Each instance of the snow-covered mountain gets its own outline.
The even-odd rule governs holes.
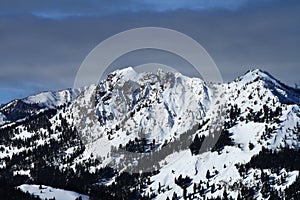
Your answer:
[[[4,105],[0,105],[0,125],[5,123],[14,122],[30,116],[35,115],[44,110],[52,109],[56,109],[61,106],[65,105],[69,103],[75,99],[81,91],[81,89],[66,89],[68,90],[63,90],[55,92],[44,92],[31,96],[22,99],[14,100]]]
[[[23,184],[41,184],[89,195],[91,199],[216,199],[220,198],[229,199],[300,199],[299,173],[300,167],[299,141],[300,135],[300,91],[290,87],[277,80],[268,73],[260,70],[253,70],[229,83],[207,83],[197,78],[190,78],[178,73],[164,72],[160,70],[156,73],[137,73],[131,67],[110,73],[107,78],[96,85],[92,85],[78,90],[65,90],[57,92],[46,92],[23,99],[10,102],[0,108],[0,153],[1,181],[8,185],[17,186]]]

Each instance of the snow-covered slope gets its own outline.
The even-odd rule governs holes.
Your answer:
[[[293,159],[298,159],[300,131],[300,94],[298,90],[285,85],[266,72],[259,70],[253,70],[231,82],[221,84],[207,83],[197,78],[190,78],[178,73],[168,73],[160,70],[156,73],[136,73],[131,67],[111,73],[97,85],[88,86],[79,91],[66,90],[58,92],[47,92],[12,102],[2,107],[2,121],[7,119],[7,112],[11,115],[24,108],[27,117],[31,113],[42,113],[30,122],[18,124],[9,130],[0,129],[3,133],[3,141],[10,141],[0,143],[1,166],[13,173],[26,176],[31,180],[39,179],[35,172],[37,165],[26,164],[15,167],[4,159],[16,155],[23,156],[22,152],[30,151],[35,152],[37,148],[55,149],[56,154],[50,154],[46,149],[43,158],[48,165],[57,167],[68,174],[76,173],[83,174],[81,166],[91,173],[96,174],[108,165],[116,170],[116,174],[111,177],[98,180],[110,194],[117,196],[132,191],[139,190],[135,195],[158,199],[187,198],[196,199],[226,197],[236,199],[240,197],[246,198],[267,199],[277,195],[281,197],[289,197],[281,191],[293,186],[299,175],[298,164],[287,164]],[[147,176],[147,185],[131,186],[127,183],[120,182],[122,172],[130,172],[137,168],[141,172],[154,172]],[[261,161],[271,156],[270,163],[279,162],[272,167]],[[211,148],[199,154],[200,147],[211,143]],[[283,162],[279,159],[285,154],[290,155],[289,162]],[[120,193],[117,188],[127,185]],[[215,127],[223,127],[219,134]],[[56,112],[45,112],[48,108]],[[141,166],[149,165],[147,169]],[[139,162],[144,162],[140,167]]]
[[[55,108],[55,107],[67,104],[67,103],[72,101],[78,96],[81,91],[81,89],[66,89],[68,90],[63,90],[56,92],[44,92],[22,99],[23,102],[30,104],[37,104],[42,107]]]
[[[23,191],[25,192],[29,192],[29,193],[39,197],[40,198],[44,200],[46,199],[50,199],[55,198],[55,200],[74,200],[81,197],[82,200],[88,200],[89,198],[89,197],[85,195],[79,194],[78,193],[66,190],[58,189],[43,185],[32,185],[24,184],[17,187],[19,188]]]
[[[63,90],[55,92],[44,92],[18,100],[14,100],[0,107],[0,125],[7,123],[11,123],[37,114],[44,110],[52,109],[56,109],[61,106],[64,106],[74,100],[80,93],[84,88],[79,89],[71,89]],[[6,121],[3,120],[6,119]]]
[[[247,177],[242,177],[236,164],[245,164],[249,162],[253,156],[259,154],[263,147],[279,151],[285,147],[299,149],[300,145],[298,136],[292,131],[299,127],[300,119],[300,112],[299,108],[300,96],[297,91],[282,84],[267,73],[260,70],[253,70],[232,82],[220,85],[218,90],[221,91],[221,96],[227,101],[227,106],[236,104],[240,110],[238,121],[228,129],[234,144],[226,146],[221,151],[209,152],[196,156],[192,156],[189,150],[183,151],[170,156],[169,159],[174,161],[162,168],[160,173],[151,179],[153,182],[148,189],[147,192],[154,190],[158,191],[159,185],[163,185],[165,192],[158,194],[158,199],[172,198],[173,193],[182,194],[182,189],[173,180],[181,175],[184,177],[187,176],[192,178],[191,186],[187,188],[187,193],[194,194],[194,188],[192,184],[206,188],[205,197],[222,197],[225,190],[232,198],[236,199],[241,192],[241,187],[249,187],[262,186],[261,181],[256,179],[255,176],[261,177],[261,169],[253,169],[247,173]],[[284,170],[278,174],[266,169],[265,173],[277,180],[283,176],[288,177],[287,183],[282,186],[274,186],[279,192],[279,189],[283,190],[291,184],[299,174],[298,170],[287,172]],[[274,111],[282,109],[282,114],[279,114],[278,120],[270,121],[263,120],[264,106],[268,106],[269,114]],[[251,113],[259,113],[257,120],[251,119]],[[211,172],[211,178],[206,178],[207,170]],[[203,198],[203,196],[193,194],[193,198]],[[257,193],[256,198],[261,199],[261,194]],[[267,129],[271,128],[270,133],[267,137]],[[200,130],[199,133],[206,134]],[[172,189],[167,190],[167,186]],[[212,190],[212,184],[215,189]]]
[[[105,132],[105,130],[112,130],[111,137],[111,143],[116,146],[122,143],[126,142],[139,136],[154,139],[159,143],[163,142],[170,139],[177,134],[188,130],[205,116],[210,107],[211,90],[199,79],[194,79],[182,76],[181,74],[175,74],[160,72],[156,74],[141,74],[132,76],[134,73],[132,67],[125,70],[119,71],[114,74],[107,81],[100,83],[96,89],[96,95],[95,99],[96,107],[96,114],[99,121],[101,132]],[[84,114],[79,111],[78,115]]]

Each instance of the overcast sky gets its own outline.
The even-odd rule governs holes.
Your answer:
[[[138,27],[155,26],[169,28],[182,32],[199,42],[208,52],[214,60],[219,68],[225,81],[229,81],[245,73],[248,69],[260,68],[267,71],[280,80],[290,85],[299,84],[300,66],[300,1],[294,0],[184,0],[143,0],[109,0],[105,1],[93,0],[56,0],[34,1],[0,0],[0,103],[4,103],[16,98],[21,98],[41,91],[62,89],[72,87],[77,70],[85,57],[98,43],[111,36],[125,30]],[[134,62],[132,55],[116,63],[122,67],[127,66]]]

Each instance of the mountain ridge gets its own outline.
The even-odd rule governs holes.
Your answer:
[[[205,82],[197,78],[190,78],[177,73],[162,72],[137,74],[131,67],[113,72],[99,84],[86,87],[72,97],[70,92],[61,104],[48,104],[50,109],[37,109],[36,114],[30,107],[24,121],[14,121],[0,126],[0,140],[1,176],[14,180],[12,184],[17,186],[25,183],[42,184],[66,189],[89,195],[93,199],[111,198],[120,199],[176,199],[231,198],[236,199],[250,197],[258,199],[276,198],[290,198],[298,194],[296,189],[299,182],[299,166],[291,164],[299,159],[300,135],[300,112],[299,103],[300,95],[298,91],[283,84],[268,73],[260,70],[253,70],[229,83],[215,84]],[[79,177],[84,189],[75,184],[65,183],[55,179],[51,182],[45,179],[44,170],[49,174],[60,173],[62,178],[77,180],[76,174],[83,174]],[[136,159],[149,166],[139,166],[139,171],[135,171]],[[272,159],[273,168],[264,161],[269,155]],[[217,124],[222,125],[221,132],[217,133],[215,129]],[[22,181],[15,181],[17,175],[22,175]],[[289,155],[288,163],[281,160]],[[35,104],[37,98],[29,98]],[[124,178],[132,180],[132,182],[124,182]],[[101,183],[101,187],[94,184]],[[205,146],[205,151],[200,150]],[[37,163],[31,166],[31,162]]]

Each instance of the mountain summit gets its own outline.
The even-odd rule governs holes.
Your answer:
[[[160,70],[156,73],[136,73],[132,67],[110,73],[107,78],[98,84],[75,90],[68,89],[57,92],[46,92],[8,103],[0,107],[0,175],[2,187],[0,194],[26,196],[25,192],[34,193],[34,191],[44,192],[43,187],[58,188],[76,192],[90,199],[274,199],[298,199],[300,190],[299,182],[300,94],[298,90],[285,85],[266,72],[259,70],[252,70],[231,82],[220,84],[209,83],[197,78],[190,78],[178,73],[164,72]],[[54,194],[46,192],[47,198],[52,198]],[[34,185],[44,185],[39,188]]]

